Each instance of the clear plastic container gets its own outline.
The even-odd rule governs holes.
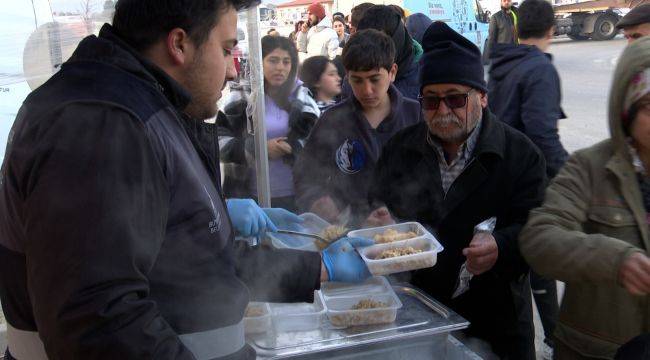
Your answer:
[[[271,329],[271,311],[268,303],[252,302],[247,306],[244,318],[245,333],[249,334],[258,333],[263,333]]]
[[[277,303],[271,304],[272,319],[274,328],[279,332],[302,331],[314,330],[320,328],[324,316],[326,312],[321,299],[320,295],[316,292],[313,303]]]
[[[417,236],[402,240],[394,241],[392,243],[400,241],[423,238],[435,239],[435,237],[420,224],[416,222],[408,222],[404,223],[363,229],[352,231],[348,233],[348,237],[356,237],[367,238],[375,240],[375,236],[382,235],[388,230],[393,230],[399,233],[403,233],[414,232]]]
[[[435,265],[437,260],[437,253],[443,250],[442,246],[437,240],[424,237],[422,238],[411,239],[393,243],[379,244],[359,249],[359,253],[365,262],[370,272],[374,275],[384,275],[419,269],[431,267]],[[377,259],[383,251],[392,249],[405,248],[409,247],[423,251],[419,253],[383,259]]]
[[[395,321],[397,314],[397,310],[402,307],[402,303],[392,289],[390,292],[382,294],[368,294],[352,296],[347,296],[323,298],[329,320],[333,326],[343,328],[353,326],[391,323]],[[361,309],[353,309],[354,306],[365,300],[369,300],[384,303],[384,307]]]
[[[337,297],[354,296],[376,294],[384,294],[392,292],[392,287],[386,278],[382,276],[374,276],[361,283],[326,282],[321,284],[321,292],[324,298]]]
[[[274,247],[279,248],[288,248],[306,251],[318,251],[318,248],[315,243],[318,240],[304,236],[275,233],[266,233]],[[284,230],[289,230],[313,234],[320,234],[326,227],[330,226],[330,224],[315,214],[311,213],[305,213],[300,215],[304,222],[295,228],[287,229]]]

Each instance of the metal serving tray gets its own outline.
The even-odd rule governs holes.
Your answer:
[[[446,344],[447,334],[452,331],[463,329],[469,327],[469,322],[458,315],[410,284],[393,285],[394,290],[403,304],[402,308],[398,310],[396,321],[390,324],[362,326],[339,329],[332,327],[326,320],[320,329],[310,331],[294,332],[283,332],[271,331],[264,334],[252,334],[247,336],[248,343],[256,350],[258,359],[276,359],[308,356],[312,355],[319,358],[323,355],[339,353],[343,351],[360,351],[380,347],[400,346],[410,341],[417,342],[430,342],[437,341]]]

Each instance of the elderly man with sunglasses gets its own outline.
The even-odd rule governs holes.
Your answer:
[[[397,133],[385,147],[376,168],[376,177],[370,195],[370,202],[387,206],[393,217],[401,221],[417,221],[430,228],[445,248],[438,256],[438,263],[432,268],[414,271],[411,282],[455,310],[472,323],[462,336],[466,338],[468,344],[487,358],[493,358],[494,354],[504,359],[535,359],[534,334],[527,265],[518,249],[517,238],[530,210],[541,203],[546,180],[544,159],[540,152],[525,135],[497,120],[487,107],[488,99],[480,52],[476,46],[442,22],[435,22],[427,30],[423,39],[425,54],[420,62],[421,102],[425,121]],[[477,225],[493,217],[497,219],[494,230],[477,230]],[[513,299],[523,293],[526,299]]]

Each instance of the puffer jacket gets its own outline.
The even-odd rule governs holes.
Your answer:
[[[307,40],[306,47],[307,57],[318,56],[327,56],[331,61],[336,57],[339,46],[339,41],[337,33],[332,27],[332,20],[325,16],[317,25],[310,28],[307,34]]]
[[[618,347],[640,334],[650,332],[650,296],[632,296],[619,282],[619,271],[624,260],[634,252],[648,253],[650,247],[647,214],[621,123],[624,96],[634,74],[650,66],[650,37],[634,44],[626,49],[617,67],[610,95],[609,116],[611,138],[574,154],[547,189],[545,202],[540,208],[533,210],[519,240],[521,252],[533,269],[541,275],[566,282],[566,288],[555,336],[569,348],[585,356],[601,359],[613,359]]]

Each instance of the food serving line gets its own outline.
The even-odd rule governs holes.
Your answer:
[[[434,266],[439,252],[444,250],[434,236],[418,223],[412,222],[382,227],[350,231],[347,236],[375,239],[378,244],[357,250],[374,276],[360,284],[323,283],[320,290],[315,292],[315,303],[280,304],[251,303],[247,309],[244,319],[247,341],[257,352],[258,359],[415,359],[429,359],[474,360],[482,359],[449,334],[468,327],[469,323],[460,316],[420,290],[407,283],[391,283],[385,275]],[[267,242],[278,248],[290,248],[308,251],[317,251],[326,245],[324,240],[317,238],[347,234],[335,228],[314,214],[301,214],[304,222],[298,227],[283,233],[268,234]]]

